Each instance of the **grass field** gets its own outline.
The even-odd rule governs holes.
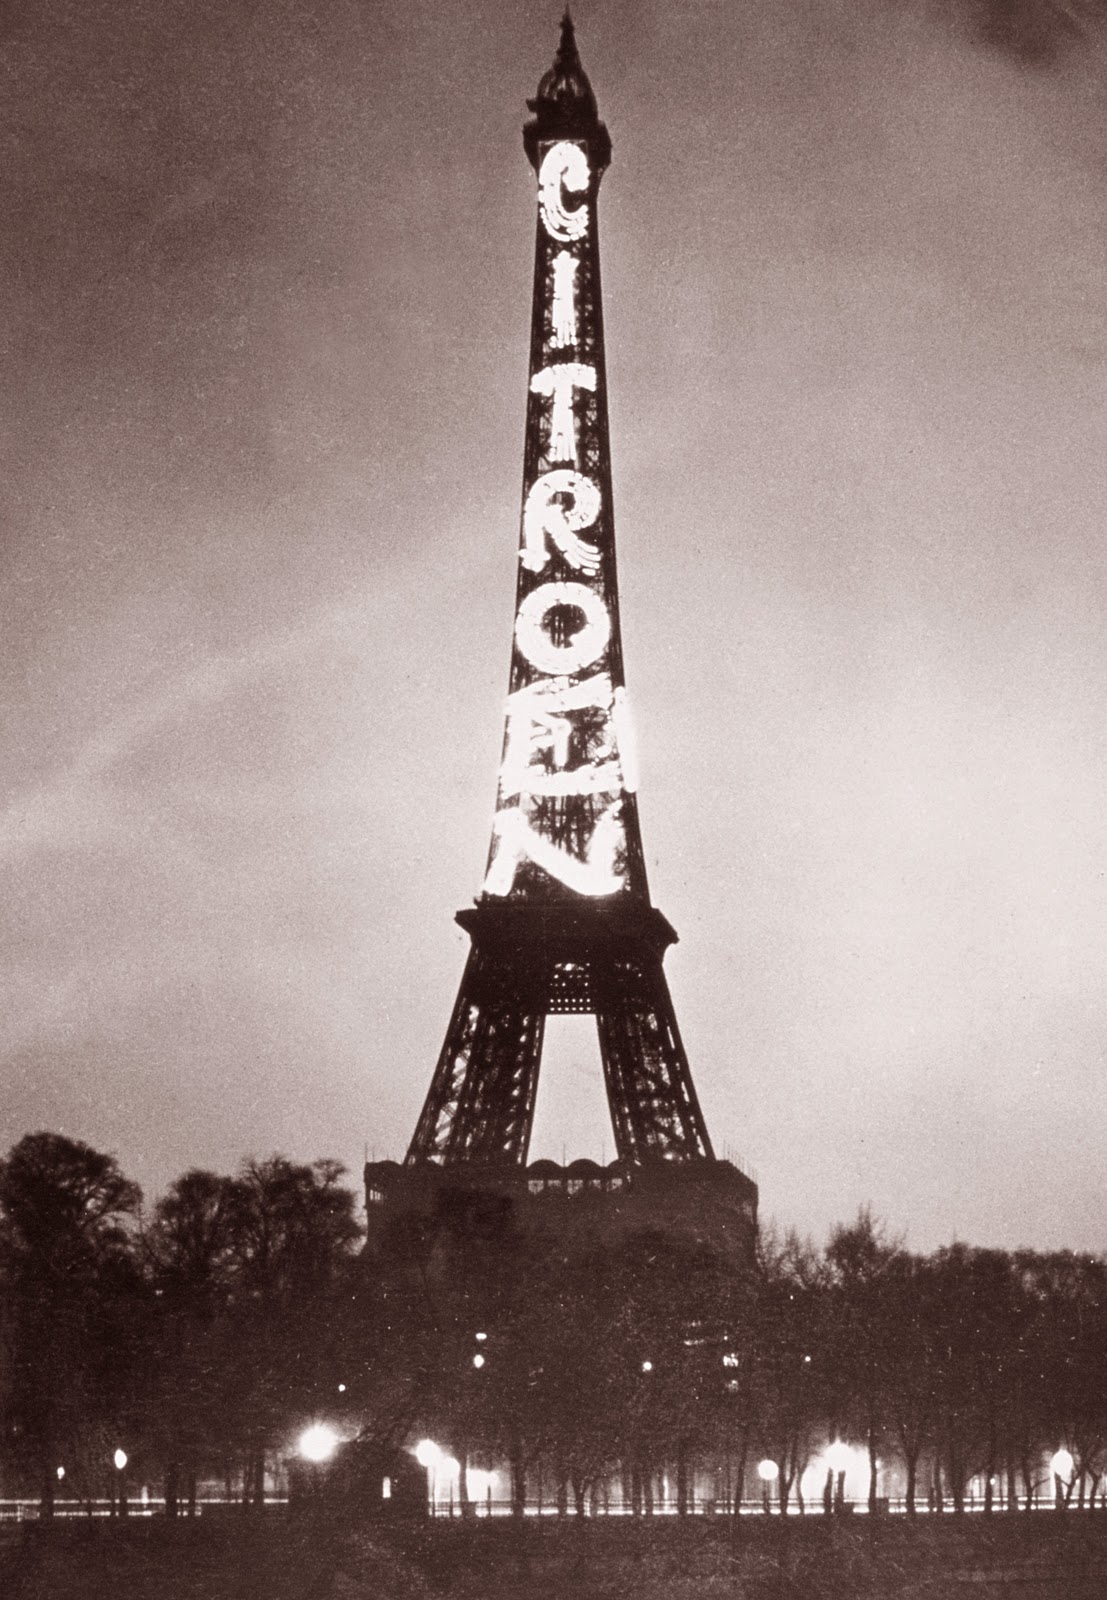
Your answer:
[[[430,1600],[436,1596],[475,1600],[799,1600],[983,1600],[1006,1594],[1024,1600],[1104,1600],[1107,1595],[1107,1515],[921,1519],[916,1527],[900,1519],[744,1519],[737,1531],[724,1520],[660,1521],[528,1522],[521,1534],[509,1522],[437,1523],[391,1528],[350,1526],[350,1521],[269,1513],[261,1523],[232,1518],[186,1523],[147,1522],[8,1526],[0,1532],[0,1595],[5,1600]]]

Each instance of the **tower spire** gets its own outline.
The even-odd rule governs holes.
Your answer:
[[[537,148],[539,141],[567,138],[587,138],[593,145],[593,159],[598,170],[602,171],[610,162],[610,142],[606,129],[599,119],[596,98],[580,59],[572,20],[567,7],[562,20],[560,39],[553,65],[540,79],[535,97],[527,101],[527,107],[534,115],[534,121],[524,127],[524,145],[532,165],[538,167]]]

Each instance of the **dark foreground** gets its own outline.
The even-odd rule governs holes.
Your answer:
[[[527,1523],[521,1533],[508,1522],[438,1523],[391,1529],[270,1513],[261,1524],[211,1518],[192,1524],[145,1523],[0,1527],[0,1595],[5,1600],[431,1600],[438,1595],[466,1600],[762,1600],[980,1600],[1007,1594],[1023,1600],[1103,1600],[1107,1593],[1107,1514],[921,1519],[916,1527],[901,1519],[743,1519],[737,1530],[725,1521]]]

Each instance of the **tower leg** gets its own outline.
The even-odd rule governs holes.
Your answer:
[[[530,1136],[544,1032],[545,1012],[518,992],[518,976],[476,946],[471,951],[437,1066],[406,1160],[409,1166],[423,1161],[518,1165],[524,1163]]]
[[[634,957],[613,960],[597,988],[602,996],[597,1005],[597,1023],[606,1084],[619,1158],[636,1163],[657,1157],[680,1160],[713,1155],[692,1080],[660,960]]]

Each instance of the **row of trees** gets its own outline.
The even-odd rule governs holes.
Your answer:
[[[538,1491],[579,1509],[614,1480],[635,1508],[647,1510],[660,1471],[671,1475],[679,1508],[689,1507],[697,1474],[734,1502],[762,1459],[773,1461],[781,1510],[801,1494],[805,1471],[830,1440],[846,1440],[868,1452],[870,1500],[878,1499],[878,1463],[896,1462],[909,1512],[921,1496],[962,1509],[970,1479],[983,1481],[985,1507],[1032,1503],[1050,1453],[1063,1444],[1074,1458],[1062,1492],[1076,1504],[1094,1504],[1107,1470],[1107,1266],[1100,1258],[948,1247],[923,1257],[886,1238],[867,1214],[834,1231],[825,1249],[763,1234],[755,1267],[660,1231],[570,1239],[559,1227],[520,1229],[507,1203],[446,1192],[432,1216],[399,1218],[364,1247],[355,1200],[335,1162],[248,1161],[234,1177],[192,1170],[144,1215],[139,1192],[111,1157],[51,1133],[24,1137],[0,1164],[0,1471],[6,1492],[36,1490],[48,1516],[63,1467],[66,1494],[103,1495],[113,1475],[112,1451],[122,1447],[140,1480],[161,1485],[170,1516],[194,1503],[199,1479],[221,1477],[250,1503],[263,1499],[266,1468],[290,1453],[299,1430],[316,1419],[395,1447],[429,1435],[461,1462],[459,1493],[465,1499],[467,1465],[506,1466],[516,1510]]]
[[[650,1487],[664,1473],[674,1484],[678,1509],[688,1509],[695,1479],[708,1497],[733,1503],[760,1490],[755,1467],[771,1461],[778,1508],[802,1499],[803,1478],[833,1442],[849,1442],[867,1457],[868,1499],[873,1510],[891,1485],[913,1514],[920,1501],[962,1512],[971,1481],[979,1481],[984,1509],[1031,1507],[1041,1492],[1054,1497],[1048,1460],[1063,1445],[1073,1457],[1060,1488],[1063,1505],[1091,1506],[1102,1493],[1107,1462],[1107,1264],[1097,1257],[946,1247],[926,1257],[905,1251],[862,1212],[853,1224],[835,1229],[824,1251],[794,1238],[762,1234],[755,1268],[743,1271],[714,1251],[655,1233],[597,1243],[589,1250],[566,1252],[554,1233],[536,1251],[533,1236],[518,1243],[514,1262],[498,1243],[458,1286],[442,1271],[439,1294],[459,1293],[469,1310],[441,1316],[442,1325],[496,1326],[479,1347],[482,1365],[438,1397],[437,1421],[461,1462],[477,1447],[486,1459],[510,1461],[516,1500],[541,1469],[562,1500],[571,1492],[581,1508],[600,1484],[619,1478],[624,1501],[648,1510]],[[827,1502],[842,1487],[822,1478]],[[496,1311],[482,1321],[481,1293]]]

